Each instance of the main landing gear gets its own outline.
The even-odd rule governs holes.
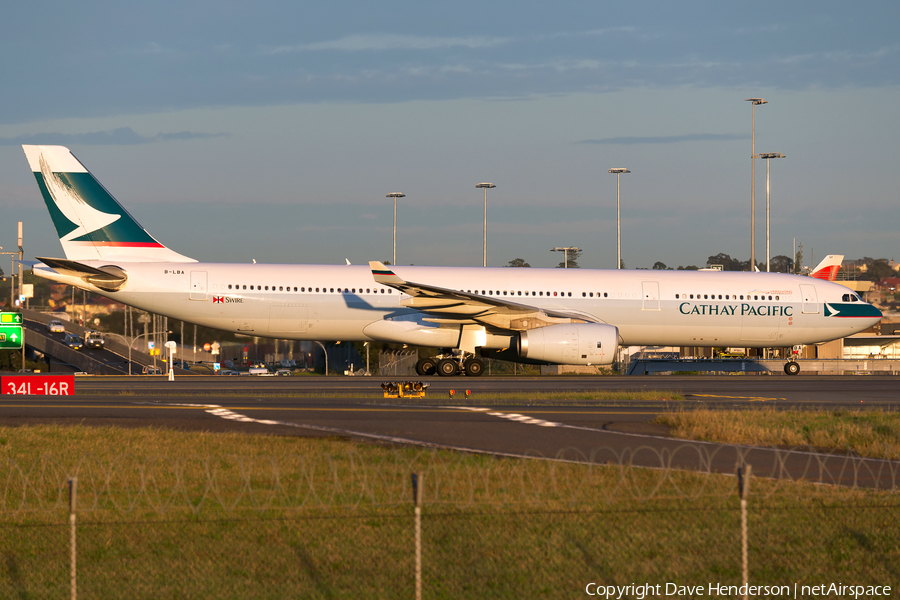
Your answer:
[[[784,372],[788,375],[797,375],[800,371],[800,365],[795,361],[791,360],[785,364],[784,368]]]
[[[472,353],[460,353],[456,354],[448,352],[432,358],[424,358],[417,361],[416,372],[421,376],[438,375],[447,377],[464,374],[471,377],[476,377],[482,375],[484,368],[484,362]]]

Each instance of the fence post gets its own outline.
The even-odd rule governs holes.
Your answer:
[[[415,506],[415,596],[416,600],[421,600],[422,594],[421,565],[421,495],[419,492],[419,477],[415,472],[411,476],[412,482],[413,498]]]
[[[743,596],[744,600],[748,600],[749,583],[748,554],[748,537],[747,514],[747,500],[749,493],[749,487],[751,471],[751,465],[747,465],[743,469],[739,467],[737,473],[738,484],[741,508],[742,559],[743,588],[744,592]]]
[[[69,516],[70,526],[70,594],[71,600],[76,600],[77,596],[76,559],[76,514],[77,492],[77,477],[71,477],[68,482],[69,484],[69,502],[70,512]]]

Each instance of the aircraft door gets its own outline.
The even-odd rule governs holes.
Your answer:
[[[817,297],[815,285],[805,284],[800,284],[800,288],[803,301],[802,313],[807,314],[816,314],[820,312]]]
[[[207,271],[191,271],[190,276],[190,300],[194,300],[207,301]]]
[[[660,311],[659,283],[655,281],[644,281],[642,284],[643,297],[642,310],[647,311]]]

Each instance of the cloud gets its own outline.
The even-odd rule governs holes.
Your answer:
[[[348,51],[426,50],[441,49],[459,47],[472,49],[492,47],[509,43],[510,38],[495,38],[479,36],[459,37],[424,36],[388,34],[355,34],[346,36],[333,40],[308,44],[275,47],[268,50],[269,54],[278,54],[308,51],[325,51],[329,50]]]
[[[690,142],[701,141],[730,141],[747,139],[751,138],[749,134],[686,134],[675,136],[621,137],[619,137],[583,140],[579,141],[580,144],[634,145],[639,144],[660,144]]]
[[[162,142],[221,137],[226,137],[230,134],[222,133],[213,134],[192,132],[159,133],[154,136],[142,136],[129,127],[124,127],[111,130],[76,134],[48,133],[26,134],[10,138],[0,138],[0,146],[15,146],[23,144],[46,144],[65,145],[72,144],[95,145],[132,145]]]

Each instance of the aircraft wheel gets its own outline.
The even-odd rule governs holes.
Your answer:
[[[800,365],[793,361],[787,362],[784,367],[784,370],[787,375],[797,375],[800,371]]]
[[[423,376],[427,376],[434,375],[436,370],[436,364],[434,358],[423,358],[418,361],[416,365],[416,371],[418,375]]]
[[[458,366],[455,360],[449,358],[445,358],[440,360],[437,364],[437,373],[441,376],[455,376],[458,372]]]
[[[484,365],[482,361],[476,358],[471,358],[465,362],[464,369],[467,376],[473,377],[477,377],[482,375],[484,370]]]

